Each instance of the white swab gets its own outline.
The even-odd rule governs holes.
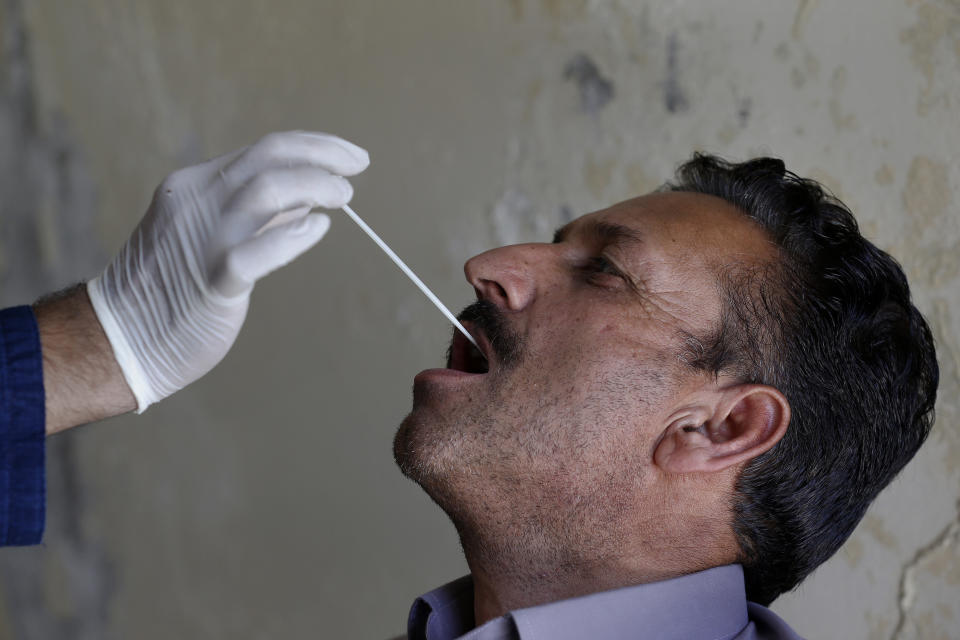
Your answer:
[[[349,205],[344,205],[342,209],[391,259],[414,283],[460,332],[475,346],[480,349],[474,339],[454,316],[421,280],[393,251],[353,210]]]

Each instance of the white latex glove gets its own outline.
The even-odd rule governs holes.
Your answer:
[[[287,132],[270,134],[248,148],[170,174],[156,190],[149,209],[119,254],[100,276],[87,283],[90,300],[138,405],[138,413],[208,373],[227,353],[243,325],[255,281],[303,253],[321,239],[331,224],[328,215],[309,212],[313,207],[339,208],[352,198],[352,187],[344,177],[362,172],[369,164],[368,152],[340,138],[320,133]]]

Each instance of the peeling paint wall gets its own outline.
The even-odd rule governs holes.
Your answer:
[[[876,503],[841,553],[774,607],[808,638],[960,638],[960,119],[960,6],[955,0],[744,2],[739,3],[566,0],[351,2],[134,0],[3,0],[0,4],[0,304],[15,304],[96,273],[137,222],[157,181],[173,169],[242,145],[273,129],[313,128],[340,133],[371,149],[374,165],[356,181],[356,208],[452,307],[470,300],[460,267],[469,255],[500,244],[542,239],[573,217],[654,188],[696,148],[739,158],[777,154],[795,171],[822,181],[852,207],[868,236],[900,259],[937,337],[942,373],[937,425],[926,447]],[[0,638],[384,637],[401,632],[412,597],[465,571],[452,529],[438,510],[394,469],[389,448],[394,427],[409,408],[410,377],[439,361],[450,329],[353,226],[338,221],[318,249],[258,286],[247,325],[232,353],[213,374],[141,416],[125,416],[50,440],[49,523],[44,547],[0,551]]]

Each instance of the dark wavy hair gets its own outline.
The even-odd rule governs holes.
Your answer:
[[[699,370],[730,374],[745,382],[767,384],[780,390],[789,401],[793,414],[787,432],[774,448],[750,461],[739,476],[733,499],[733,528],[738,540],[749,600],[766,605],[795,586],[839,549],[857,525],[870,503],[913,456],[930,432],[939,373],[930,328],[912,302],[906,277],[896,261],[863,237],[849,209],[816,182],[788,172],[780,159],[760,158],[734,164],[711,155],[697,154],[677,170],[676,179],[661,190],[706,193],[724,199],[761,226],[780,250],[773,263],[726,265],[718,274],[723,303],[722,316],[712,335],[687,339],[694,353],[684,360]]]

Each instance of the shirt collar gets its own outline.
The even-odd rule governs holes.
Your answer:
[[[515,625],[520,640],[536,637],[546,637],[557,640],[590,637],[631,637],[643,630],[644,637],[665,640],[708,637],[714,640],[724,640],[735,637],[749,623],[742,568],[738,565],[727,565],[668,580],[617,589],[513,611],[506,615]],[[466,576],[419,597],[411,609],[408,625],[408,640],[451,640],[467,633],[474,626],[473,607],[473,584],[470,576]]]
[[[472,576],[467,575],[418,597],[412,606],[408,620],[408,640],[444,640],[456,638],[464,634],[474,627],[474,609]]]

